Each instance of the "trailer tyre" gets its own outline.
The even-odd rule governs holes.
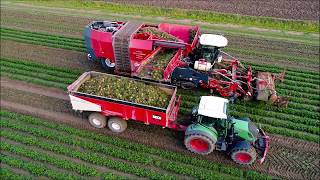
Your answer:
[[[187,149],[192,152],[198,154],[205,155],[209,154],[214,150],[215,146],[215,140],[203,134],[190,134],[185,137],[184,143]]]
[[[240,149],[236,148],[232,149],[231,154],[231,156],[232,160],[241,165],[249,165],[253,163],[256,159],[257,155],[256,150],[252,146],[248,149]]]
[[[106,117],[99,113],[91,113],[88,118],[89,122],[93,127],[98,128],[104,128],[106,125]]]
[[[111,131],[116,133],[120,133],[126,130],[127,126],[127,122],[124,120],[118,117],[111,117],[108,121],[108,126]]]

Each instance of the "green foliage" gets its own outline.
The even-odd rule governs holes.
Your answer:
[[[30,2],[36,4],[49,6],[73,8],[88,9],[97,9],[106,11],[112,13],[117,13],[139,15],[146,16],[159,17],[157,16],[166,17],[177,19],[190,19],[194,20],[207,22],[211,23],[234,24],[246,26],[253,26],[263,28],[267,28],[283,30],[289,31],[310,32],[315,33],[319,32],[319,23],[315,22],[308,21],[286,20],[279,19],[268,17],[245,16],[241,15],[219,13],[210,11],[190,10],[167,8],[154,7],[134,5],[110,3],[93,1],[72,1],[66,4],[64,1],[56,1],[36,1]]]
[[[107,75],[100,75],[87,80],[81,84],[78,90],[80,92],[101,96],[114,99],[118,99],[140,104],[163,108],[166,109],[168,105],[172,95],[161,89],[160,87],[153,84],[146,83],[124,77],[118,77]]]
[[[27,171],[28,171],[35,176],[45,176],[49,178],[56,179],[62,179],[67,180],[80,179],[73,175],[53,170],[52,169],[42,165],[36,163],[24,161],[14,157],[5,155],[4,154],[0,154],[1,162],[2,163],[6,164],[12,167],[23,169]]]
[[[3,164],[0,169],[0,179],[5,180],[31,180],[32,178],[25,175],[21,175],[14,172],[7,168],[3,167]],[[3,163],[2,161],[1,163]]]
[[[48,154],[43,153],[35,151],[35,150],[28,149],[21,146],[14,145],[1,141],[0,147],[2,151],[8,151],[15,154],[22,156],[27,157],[33,160],[48,163],[64,169],[70,170],[85,176],[94,176],[98,174],[98,173],[94,168],[84,165],[72,162],[68,160],[55,157]]]
[[[236,177],[242,176],[246,179],[246,171],[220,164],[218,164],[195,158],[177,153],[167,151],[150,147],[144,145],[131,142],[119,138],[106,136],[94,133],[89,131],[81,130],[63,125],[50,122],[28,116],[24,116],[5,111],[1,111],[0,114],[2,118],[1,122],[1,126],[16,129],[15,131],[23,131],[32,133],[34,135],[56,140],[75,146],[79,146],[88,149],[101,153],[106,153],[106,150],[103,150],[103,147],[112,148],[116,151],[118,150],[123,152],[114,153],[109,155],[120,158],[119,157],[118,153],[124,153],[123,157],[132,156],[133,159],[138,159],[149,158],[154,155],[171,161],[170,166],[180,166],[180,164],[186,164],[194,168],[198,167],[202,172],[205,169],[215,172],[216,176],[228,177],[236,175]],[[61,145],[57,146],[49,142],[40,142],[31,136],[26,137],[12,131],[3,131],[1,135],[9,139],[32,145],[38,144],[37,145],[52,151],[56,148],[55,152],[60,153],[65,153],[66,149],[61,149]],[[157,158],[152,158],[152,161],[148,160],[139,161],[139,163],[150,163],[160,168],[165,169],[169,168],[165,163]],[[69,134],[69,139],[67,141],[68,136],[63,136],[65,135],[55,133],[51,131],[49,132],[45,129],[41,128],[41,126],[47,127],[49,129],[55,129]],[[269,176],[257,173],[262,179],[266,179]],[[78,136],[86,139],[82,141],[75,140],[77,135]],[[107,146],[103,144],[99,145],[93,142],[99,142],[108,144]],[[38,128],[32,128],[28,124],[39,126]],[[82,154],[80,155],[77,151],[78,158],[84,158]],[[196,173],[195,177],[200,177],[202,176]],[[72,155],[69,151],[67,156]],[[8,118],[12,119],[10,121],[6,120]],[[84,144],[87,140],[87,146]],[[153,175],[152,177],[157,177],[157,175]],[[75,151],[70,149],[68,150],[74,152]],[[178,170],[170,170],[175,172]],[[87,161],[89,159],[82,159]],[[125,154],[126,152],[131,155]]]
[[[83,40],[74,38],[58,36],[54,35],[50,35],[42,33],[33,32],[29,32],[11,29],[4,28],[0,28],[1,39],[7,40],[11,40],[19,42],[33,44],[46,46],[50,47],[59,48],[78,51],[83,52],[85,51],[85,48]]]

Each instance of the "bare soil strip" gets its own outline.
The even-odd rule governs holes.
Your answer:
[[[133,122],[129,122],[129,129],[124,133],[115,135],[106,129],[95,129],[89,125],[85,117],[80,116],[72,111],[66,95],[63,97],[63,91],[59,92],[50,88],[40,88],[39,86],[29,85],[29,89],[35,89],[36,91],[32,93],[25,88],[27,84],[16,81],[6,80],[5,86],[1,88],[1,107],[5,109],[59,122],[68,124],[78,128],[86,129],[108,135],[113,135],[134,141],[140,143],[173,151],[185,153],[195,157],[196,155],[190,153],[183,148],[182,139],[183,135],[169,130],[153,126],[146,126],[142,124]],[[299,179],[319,177],[319,156],[318,152],[320,148],[318,144],[295,139],[272,135],[270,153],[265,164],[256,164],[250,167],[250,168],[279,177]],[[228,164],[236,166],[228,157],[218,152],[214,152],[209,156],[201,156],[200,158]],[[153,141],[156,136],[157,141]],[[23,99],[28,99],[27,101]]]
[[[262,1],[252,0],[230,0],[226,1],[220,0],[199,0],[195,2],[194,0],[173,0],[161,1],[153,0],[149,1],[145,0],[109,0],[106,2],[112,2],[126,4],[130,4],[152,6],[168,8],[180,8],[184,9],[205,10],[226,13],[239,14],[243,15],[258,16],[265,16],[272,17],[289,19],[310,20],[318,21],[319,15],[319,1],[315,0],[294,0],[296,1],[288,0],[266,0]]]

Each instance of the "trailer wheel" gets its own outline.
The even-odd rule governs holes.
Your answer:
[[[184,89],[188,89],[186,90],[191,89],[197,88],[196,87],[196,85],[194,83],[186,81],[182,81],[181,83],[180,81],[180,86]]]
[[[256,155],[256,150],[252,146],[248,149],[237,149],[239,148],[232,149],[231,154],[231,156],[232,160],[241,165],[249,165],[253,163],[256,159],[257,153]]]
[[[92,126],[96,128],[104,128],[106,125],[106,117],[99,113],[91,113],[88,118],[89,121]]]
[[[120,133],[126,130],[127,126],[127,122],[124,120],[118,117],[111,117],[108,121],[108,126],[111,131],[116,133]]]
[[[105,71],[106,70],[108,72],[113,72],[115,68],[115,63],[112,63],[109,59],[105,58],[101,59],[101,65]]]
[[[215,140],[206,136],[202,134],[190,134],[185,137],[184,143],[187,149],[192,152],[198,154],[205,155],[209,154],[214,150],[215,146]]]

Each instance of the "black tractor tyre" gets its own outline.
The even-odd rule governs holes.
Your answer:
[[[237,163],[237,164],[244,165],[251,165],[254,161],[255,163],[256,157],[257,159],[257,154],[255,148],[251,146],[249,149],[241,149],[235,148],[231,150],[231,159]]]
[[[179,83],[182,88],[183,89],[184,89],[188,90],[193,89],[197,87],[194,83],[187,81],[182,81]]]
[[[108,126],[111,131],[116,133],[120,133],[126,130],[127,126],[127,124],[126,120],[122,119],[118,117],[111,117],[108,121]]]
[[[213,139],[205,135],[201,134],[190,134],[185,136],[184,143],[187,149],[192,152],[198,154],[203,155],[207,155],[211,153],[215,148],[215,143],[217,142]]]
[[[89,122],[93,127],[98,128],[104,128],[106,125],[106,117],[99,113],[93,112],[95,113],[91,113],[88,117]]]
[[[111,65],[106,62],[106,59],[102,59],[100,60],[102,68],[105,70],[110,73],[114,72],[115,68],[115,66],[112,67]]]

